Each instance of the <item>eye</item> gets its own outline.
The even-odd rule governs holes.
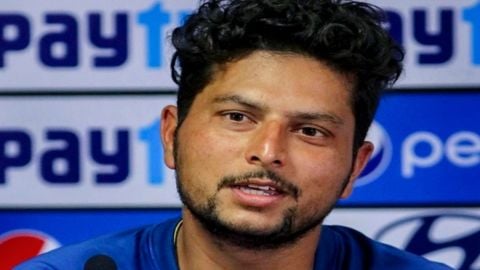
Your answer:
[[[230,112],[226,114],[226,116],[229,120],[237,122],[241,122],[247,120],[247,118],[244,114],[236,112]]]
[[[333,135],[330,131],[324,128],[316,126],[308,125],[302,125],[293,130],[295,132],[303,137],[303,138],[311,140],[323,140],[332,137]]]
[[[303,135],[309,136],[310,137],[314,137],[325,136],[324,132],[323,132],[316,128],[312,127],[303,127],[299,129],[299,132]]]
[[[222,126],[227,129],[237,131],[244,131],[249,130],[255,125],[255,121],[253,117],[247,113],[246,113],[239,111],[224,111],[219,114],[221,121]]]

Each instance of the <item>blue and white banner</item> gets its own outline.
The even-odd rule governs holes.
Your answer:
[[[27,91],[75,91],[79,90],[102,91],[114,89],[125,91],[133,89],[152,90],[167,90],[175,87],[170,77],[169,63],[173,49],[169,41],[169,35],[200,2],[196,0],[140,0],[136,1],[120,0],[94,0],[76,1],[60,0],[39,2],[34,0],[3,0],[0,9],[0,92]],[[405,72],[396,87],[403,88],[422,87],[426,88],[465,87],[480,87],[480,0],[406,0],[402,1],[368,0],[387,10],[389,16],[384,25],[406,50]]]
[[[27,259],[52,250],[59,247],[80,242],[101,235],[114,233],[149,224],[158,223],[165,219],[180,215],[179,209],[163,210],[136,210],[92,210],[88,211],[84,210],[79,211],[67,210],[44,210],[40,211],[36,210],[25,211],[0,211],[0,253],[0,270],[11,270],[14,266]]]
[[[445,93],[394,93],[386,95],[382,101],[375,121],[370,130],[368,139],[376,145],[376,149],[365,171],[358,181],[352,197],[342,203],[348,205],[413,205],[417,204],[430,205],[479,205],[480,175],[480,111],[477,107],[480,103],[480,94],[473,92],[453,92]]]
[[[406,52],[405,63],[405,73],[396,87],[416,87],[437,88],[460,87],[480,87],[480,0],[409,0],[399,1],[377,0],[366,1],[373,3],[387,10],[388,20],[385,25],[392,35],[404,48]]]
[[[163,165],[162,151],[159,134],[159,116],[164,105],[175,103],[172,96],[139,96],[53,97],[12,97],[0,99],[0,107],[10,113],[0,115],[0,205],[5,208],[12,207],[116,207],[120,206],[167,207],[180,205],[175,186],[174,173]],[[391,93],[385,96],[380,106],[376,120],[370,131],[368,139],[377,146],[370,162],[357,184],[351,198],[340,202],[344,205],[480,205],[478,177],[480,173],[480,112],[477,108],[480,103],[480,95],[473,92],[453,93],[409,93]]]
[[[166,105],[175,103],[173,96],[147,96],[110,96],[40,97],[13,97],[0,99],[0,108],[9,114],[0,113],[0,204],[2,208],[15,207],[130,207],[141,206],[145,207],[172,206],[179,206],[173,172],[164,166],[161,142],[159,134],[161,109]]]
[[[97,91],[131,89],[155,90],[170,89],[175,86],[170,78],[170,61],[172,49],[168,38],[173,28],[178,25],[198,4],[195,0],[156,1],[148,0],[131,1],[127,0],[92,0],[78,1],[60,0],[39,2],[34,0],[17,1],[13,0],[3,0],[0,9],[0,74],[0,90],[5,91],[14,91],[18,90],[33,91],[45,90],[62,92],[81,89],[86,90],[91,89]]]
[[[476,208],[440,209],[376,209],[335,209],[327,218],[325,223],[352,227],[372,238],[431,259],[443,262],[458,270],[469,270],[480,269],[480,250],[478,244],[480,240],[480,209]],[[113,233],[147,224],[157,223],[168,218],[180,215],[180,211],[175,209],[169,210],[131,210],[127,211],[113,210],[85,210],[77,211],[60,210],[0,211],[0,269],[10,269],[14,265],[30,257],[40,254],[58,247],[83,241],[102,234]]]
[[[439,261],[449,265],[453,268],[459,270],[475,270],[480,268],[480,208],[473,208],[437,209],[433,208],[425,209],[420,208],[412,209],[405,209],[395,208],[391,209],[379,208],[369,208],[365,209],[335,209],[327,218],[325,223],[342,225],[354,228],[372,238],[377,240],[435,261]]]

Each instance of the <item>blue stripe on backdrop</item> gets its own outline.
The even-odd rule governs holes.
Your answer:
[[[397,205],[409,206],[422,205],[480,205],[480,197],[477,193],[480,189],[480,120],[480,92],[397,92],[386,95],[382,101],[378,111],[374,127],[369,135],[376,145],[377,150],[372,159],[371,167],[367,169],[368,173],[360,178],[351,198],[340,203],[343,205],[370,205],[374,206]]]

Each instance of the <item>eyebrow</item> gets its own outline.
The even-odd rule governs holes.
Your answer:
[[[238,95],[226,95],[224,96],[220,96],[213,99],[214,103],[224,103],[231,102],[239,104],[252,109],[265,111],[267,110],[267,106],[261,103],[250,100],[247,99]]]
[[[317,121],[328,122],[332,123],[336,125],[343,125],[344,123],[342,118],[333,113],[315,112],[307,112],[295,111],[293,112],[289,112],[286,114],[288,118],[305,121]],[[264,111],[268,111],[268,107],[264,104],[254,101],[248,99],[244,97],[237,95],[227,95],[214,98],[213,103],[223,103],[232,102],[255,110]]]
[[[344,123],[343,119],[335,114],[331,113],[307,112],[293,112],[286,114],[289,118],[301,120],[306,121],[317,121],[328,122],[332,123],[336,125],[343,125]]]

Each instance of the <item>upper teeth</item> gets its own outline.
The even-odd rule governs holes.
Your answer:
[[[248,186],[240,186],[240,190],[241,190],[246,193],[254,195],[268,196],[272,196],[278,193],[276,191],[274,188],[266,186],[246,185]]]
[[[270,186],[262,186],[251,184],[249,184],[248,187],[250,188],[259,189],[265,191],[272,191],[276,189]]]

